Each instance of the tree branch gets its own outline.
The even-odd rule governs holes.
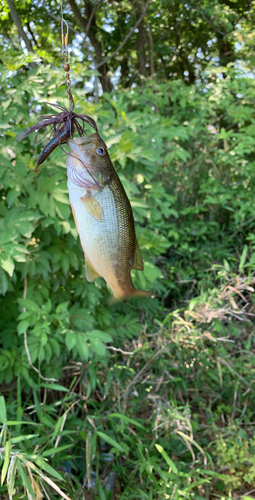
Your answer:
[[[86,39],[87,37],[88,39],[88,36],[85,32],[85,36],[82,42],[82,46],[84,44],[93,61],[95,68],[96,66],[96,62],[93,51],[92,51],[90,46]],[[98,77],[96,74],[95,79],[95,87],[94,85],[95,90],[94,94],[95,98],[95,104],[99,103],[98,102],[99,89],[98,88]],[[51,18],[60,23],[61,23],[61,18],[58,17],[54,14],[50,12],[46,9],[44,5],[43,6],[47,13]],[[69,24],[69,30],[73,32],[73,33],[77,35],[82,36],[82,33],[74,28]],[[25,136],[22,137],[22,134],[20,134],[17,139],[18,141],[22,140]],[[99,0],[96,5],[98,5],[99,4],[101,0]],[[88,23],[91,23],[91,20],[89,19]]]
[[[141,15],[135,25],[131,28],[129,32],[120,45],[112,54],[107,57],[102,61],[96,65],[96,69],[97,69],[107,62],[119,52],[126,43],[132,34],[137,28],[141,22],[144,17],[148,7],[150,0],[147,0],[146,4],[143,10]]]
[[[151,64],[150,62],[151,70],[151,75],[153,76],[155,73],[154,56],[153,44],[153,40],[151,31],[147,15],[146,17],[147,23],[147,29],[149,41],[150,46],[151,58]]]
[[[101,43],[96,35],[99,29],[98,28],[95,21],[95,11],[97,7],[99,2],[94,5],[88,0],[84,1],[85,5],[86,19],[82,16],[80,11],[77,5],[76,0],[68,0],[68,2],[76,19],[76,20],[83,30],[86,36],[87,34],[95,51],[95,55],[96,63],[95,68],[97,69],[100,60],[102,56],[102,48]],[[104,66],[99,70],[100,74],[99,78],[102,86],[103,90],[109,92],[111,89],[111,84],[110,79],[107,75],[107,67],[104,63]]]
[[[30,26],[29,22],[27,22],[26,25],[28,32],[29,32],[32,39],[36,47],[39,48],[39,46],[36,39],[34,34]]]
[[[87,23],[86,21],[81,14],[75,0],[68,0],[68,2],[72,10],[73,14],[77,21],[84,31],[84,33],[86,33],[87,27]]]
[[[28,51],[30,52],[34,52],[33,49],[32,44],[30,40],[27,36],[24,30],[19,17],[15,6],[13,2],[13,0],[6,0],[12,17],[13,21],[17,27],[20,36],[23,40],[25,44]],[[38,65],[34,62],[31,62],[31,67],[35,69]]]
[[[85,33],[85,37],[89,36],[88,35],[88,34],[92,20],[95,14],[97,8],[101,1],[102,0],[98,0],[95,4],[88,20],[86,29]]]

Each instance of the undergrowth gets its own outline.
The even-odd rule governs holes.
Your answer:
[[[129,339],[116,338],[115,346],[108,345],[107,356],[99,362],[70,361],[62,370],[61,379],[56,382],[45,382],[39,379],[32,389],[22,394],[19,377],[9,393],[9,386],[1,390],[8,400],[7,415],[3,395],[0,400],[2,426],[1,435],[1,452],[4,460],[2,470],[2,499],[8,490],[9,498],[18,499],[24,490],[28,498],[66,498],[103,499],[107,498],[126,499],[229,498],[252,494],[255,475],[255,437],[252,422],[254,411],[254,374],[255,364],[253,320],[254,314],[253,296],[255,276],[242,274],[235,275],[225,268],[216,271],[220,284],[189,302],[186,309],[171,312],[160,320],[148,315],[136,337]]]
[[[138,241],[144,261],[144,272],[132,271],[132,277],[136,288],[151,290],[154,297],[109,305],[109,292],[102,278],[91,284],[85,280],[83,252],[79,242],[67,195],[65,155],[58,149],[54,151],[40,172],[35,172],[36,157],[41,147],[32,145],[32,137],[18,143],[15,136],[38,120],[38,115],[49,113],[44,100],[66,105],[58,71],[41,66],[28,70],[26,55],[15,55],[6,48],[1,61],[0,106],[6,134],[1,133],[0,274],[1,312],[0,319],[1,341],[0,364],[1,476],[0,495],[3,500],[34,499],[139,500],[216,499],[253,498],[255,474],[254,395],[255,366],[254,333],[255,238],[254,233],[254,81],[246,71],[232,66],[222,69],[209,66],[204,81],[188,86],[182,81],[160,82],[148,78],[142,86],[103,95],[98,104],[84,102],[83,82],[90,73],[79,67],[73,90],[77,111],[94,117],[132,204]],[[216,78],[219,71],[224,71],[224,78]]]

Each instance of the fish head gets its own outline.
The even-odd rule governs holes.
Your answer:
[[[67,143],[70,149],[70,156],[79,159],[78,162],[74,162],[74,166],[80,174],[84,168],[83,163],[89,170],[93,170],[107,168],[110,159],[108,154],[106,145],[98,133],[93,133],[93,134],[82,137],[75,139],[68,139]]]
[[[101,182],[96,180],[102,174],[105,176],[111,167],[111,161],[107,151],[107,146],[101,138],[98,133],[93,133],[93,134],[75,139],[68,139],[67,143],[70,149],[70,153],[67,158],[67,172],[70,183],[71,182],[76,186],[91,189],[100,187]]]

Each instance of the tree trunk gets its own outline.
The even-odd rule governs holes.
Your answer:
[[[232,47],[230,42],[226,39],[226,37],[219,33],[216,33],[218,50],[219,51],[220,65],[222,66],[226,66],[229,62],[233,62],[235,59],[235,55],[233,47]]]
[[[138,50],[139,63],[138,70],[139,74],[146,77],[147,75],[147,71],[146,62],[147,64],[145,47],[146,41],[146,29],[143,18],[139,25],[138,30],[137,46]],[[135,0],[133,4],[134,8],[135,11],[139,19],[143,11],[144,7],[144,3],[140,0]]]

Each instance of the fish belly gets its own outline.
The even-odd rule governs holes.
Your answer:
[[[110,188],[106,186],[101,190],[86,190],[85,188],[73,187],[70,186],[69,191],[70,200],[73,211],[76,224],[85,256],[90,262],[97,273],[104,278],[114,293],[115,297],[121,297],[125,295],[123,288],[123,283],[127,286],[134,288],[131,281],[130,271],[132,267],[134,254],[134,250],[132,250],[132,236],[127,222],[125,219],[125,206],[122,211],[120,207],[116,207],[114,196]],[[86,199],[90,193],[102,209],[100,213],[100,217],[92,211],[87,209]],[[118,212],[122,212],[122,217]]]

